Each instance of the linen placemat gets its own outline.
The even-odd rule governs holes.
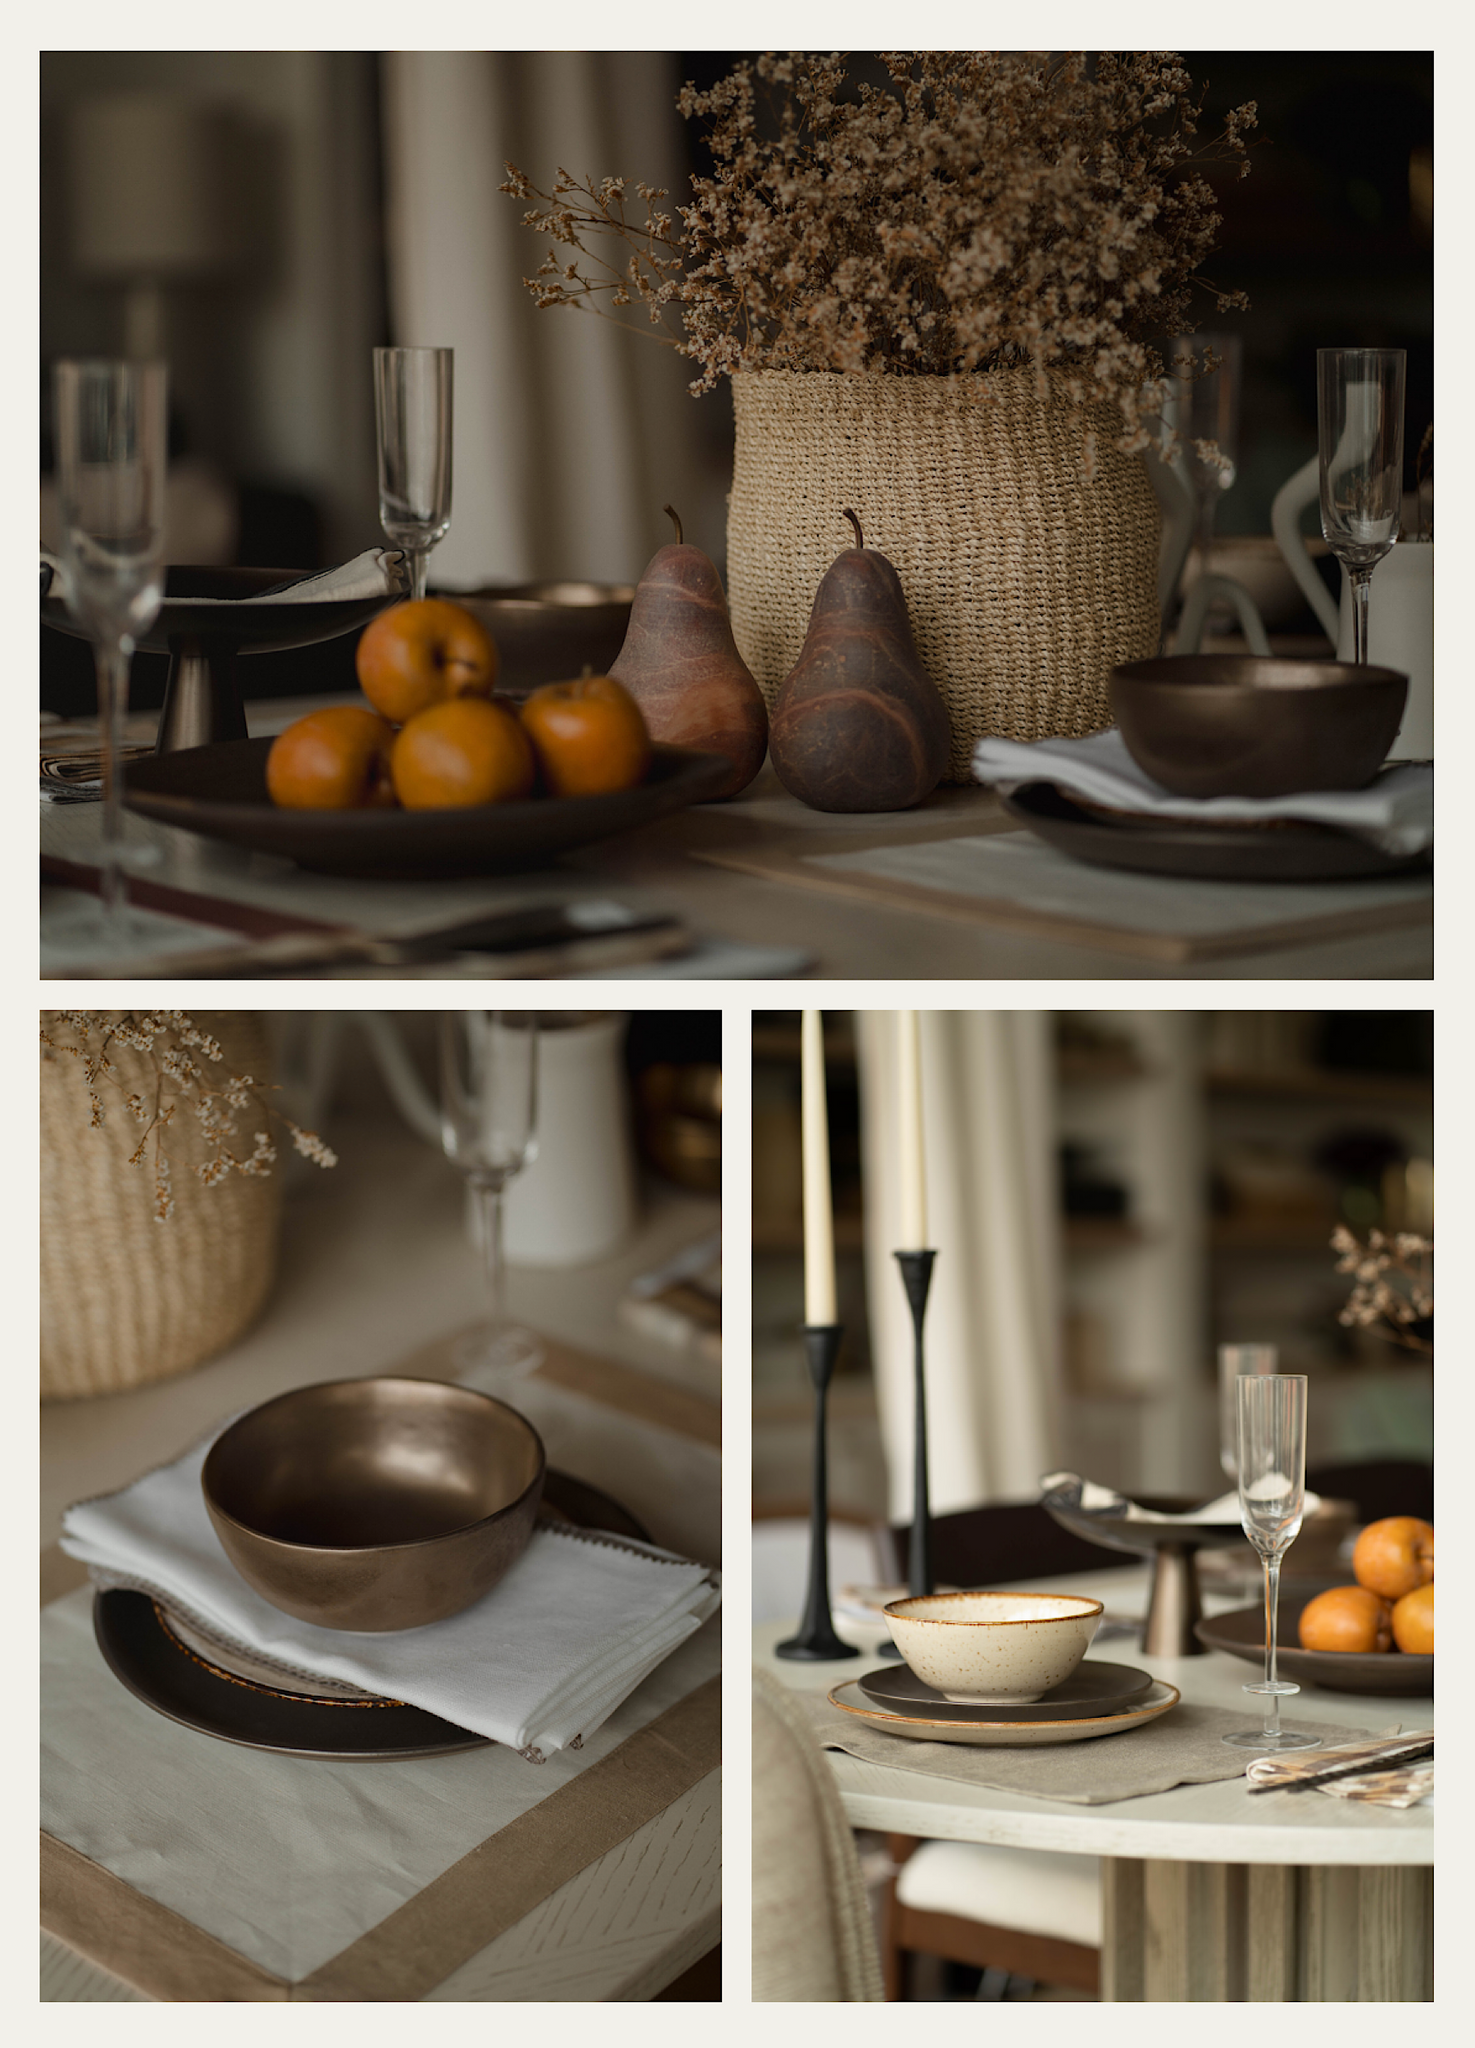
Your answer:
[[[1181,1702],[1158,1720],[1117,1735],[1034,1749],[977,1748],[942,1742],[919,1741],[880,1732],[833,1706],[823,1694],[805,1694],[803,1698],[821,1743],[869,1763],[978,1787],[1082,1805],[1100,1805],[1169,1790],[1179,1785],[1212,1783],[1243,1776],[1253,1753],[1227,1749],[1222,1736],[1246,1725],[1245,1712]],[[1297,1723],[1326,1740],[1346,1740],[1349,1733],[1371,1733],[1311,1721],[1298,1714]]]
[[[155,1999],[309,2002],[420,1998],[568,1881],[691,1791],[720,1763],[720,1632],[715,1618],[668,1659],[580,1751],[563,1751],[535,1769],[499,1746],[436,1758],[329,1762],[244,1748],[177,1725],[136,1699],[110,1673],[93,1638],[90,1588],[58,1600],[42,1614],[42,1927]]]
[[[1080,863],[1020,830],[1001,830],[820,853],[799,839],[765,847],[694,850],[697,858],[767,879],[1020,934],[1173,964],[1431,925],[1433,880],[1423,876],[1322,883],[1251,883],[1165,877]]]

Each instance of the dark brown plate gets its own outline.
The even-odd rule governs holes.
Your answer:
[[[127,807],[156,821],[293,861],[307,869],[368,879],[446,878],[514,872],[544,865],[566,852],[663,817],[711,796],[732,771],[726,757],[657,745],[645,783],[611,794],[421,811],[380,810],[322,811],[279,809],[268,797],[264,772],[272,740],[264,738],[182,750],[129,765],[124,783]]]
[[[935,1719],[988,1720],[992,1722],[1066,1720],[1135,1710],[1153,1683],[1150,1673],[1118,1664],[1084,1660],[1068,1678],[1034,1701],[1006,1704],[953,1701],[927,1684],[906,1665],[888,1666],[860,1677],[859,1688],[875,1706],[894,1711],[925,1711]]]
[[[290,650],[332,639],[361,626],[399,598],[396,592],[344,599],[200,603],[198,599],[239,600],[293,579],[297,571],[252,568],[198,568],[171,566],[166,573],[166,595],[157,617],[136,643],[143,650],[162,653],[192,648],[236,651],[245,654]],[[88,637],[59,597],[45,597],[41,602],[42,622],[78,637]]]
[[[98,1592],[94,1600],[94,1629],[103,1657],[123,1685],[156,1712],[207,1735],[244,1746],[322,1759],[380,1759],[447,1754],[489,1745],[489,1741],[421,1709],[394,1702],[312,1698],[263,1686],[207,1663],[171,1633],[153,1599],[145,1594],[116,1589]],[[606,1493],[552,1469],[545,1476],[544,1503],[578,1526],[649,1541],[643,1526]]]
[[[1279,1606],[1277,1657],[1278,1675],[1298,1683],[1333,1691],[1394,1697],[1413,1696],[1432,1697],[1434,1689],[1434,1658],[1432,1654],[1319,1652],[1302,1649],[1296,1641],[1300,1613],[1323,1585],[1293,1595],[1283,1585]],[[1263,1667],[1265,1635],[1264,1607],[1259,1604],[1197,1622],[1194,1632],[1207,1648],[1224,1652],[1247,1663]]]
[[[1364,840],[1331,828],[1289,820],[1286,829],[1255,834],[1236,826],[1121,815],[1120,822],[1109,822],[1101,812],[1087,811],[1053,783],[1024,784],[1002,799],[1005,810],[1034,834],[1068,856],[1088,863],[1171,877],[1275,883],[1372,878],[1429,872],[1433,855],[1390,856]]]

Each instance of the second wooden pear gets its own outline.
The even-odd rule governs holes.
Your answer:
[[[858,518],[847,508],[857,543],[840,554],[819,584],[801,656],[778,692],[770,730],[770,756],[783,786],[810,807],[831,812],[889,811],[917,805],[940,782],[949,758],[949,722],[941,695],[918,658],[900,580],[893,565],[878,551],[866,547]]]

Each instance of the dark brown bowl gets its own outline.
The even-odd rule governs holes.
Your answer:
[[[493,635],[500,655],[499,690],[519,695],[547,682],[578,677],[586,666],[598,673],[606,673],[623,646],[634,594],[633,586],[571,581],[488,587],[476,592],[455,594],[454,601],[475,614]]]
[[[237,1418],[212,1445],[201,1474],[206,1505],[222,1546],[242,1577],[273,1606],[320,1627],[368,1632],[414,1628],[455,1615],[489,1592],[522,1553],[530,1537],[544,1486],[545,1456],[541,1438],[523,1416],[487,1395],[445,1382],[386,1377],[324,1383],[290,1391]]]
[[[1363,787],[1376,774],[1397,734],[1407,694],[1407,676],[1390,669],[1329,661],[1197,655],[1164,657],[1121,665],[1112,670],[1109,687],[1112,709],[1128,751],[1142,771],[1173,794],[1193,798],[1224,796],[1265,798]]]
[[[1301,1613],[1318,1592],[1339,1581],[1328,1580],[1305,1588],[1282,1585],[1278,1614],[1277,1672],[1280,1678],[1330,1691],[1387,1697],[1432,1696],[1434,1689],[1434,1656],[1397,1651],[1364,1653],[1308,1650],[1300,1647],[1296,1637]],[[1194,1633],[1204,1645],[1263,1669],[1265,1637],[1264,1602],[1197,1622]]]
[[[288,858],[305,869],[366,879],[448,878],[518,872],[548,865],[563,854],[660,819],[712,796],[732,770],[726,756],[655,745],[646,780],[632,788],[596,795],[415,811],[384,808],[333,811],[281,809],[272,803],[266,787],[266,765],[273,741],[265,738],[221,743],[146,758],[127,765],[124,804],[146,817],[255,851]]]

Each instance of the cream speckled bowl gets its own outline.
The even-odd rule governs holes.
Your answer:
[[[1101,1602],[1078,1596],[981,1592],[963,1592],[910,1598],[889,1603],[884,1610],[893,1639],[912,1671],[950,1700],[983,1703],[1025,1702],[1036,1699],[1067,1678],[1084,1656],[1104,1612]]]

